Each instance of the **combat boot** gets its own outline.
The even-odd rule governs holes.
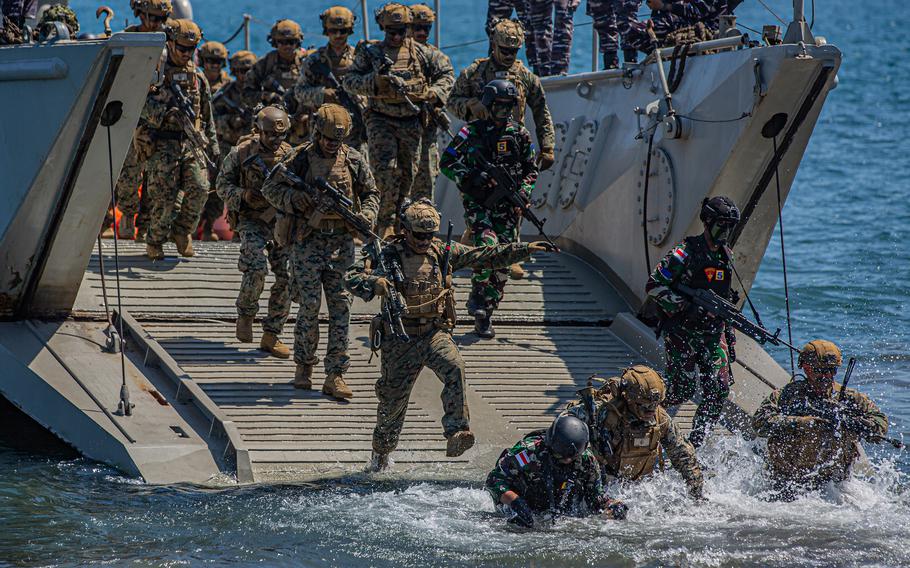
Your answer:
[[[114,235],[113,229],[111,226],[107,226],[107,227],[103,229],[100,235],[102,239],[112,239]]]
[[[288,347],[280,341],[276,334],[269,332],[265,332],[261,338],[260,347],[261,350],[271,353],[275,358],[288,359],[290,356],[290,351]]]
[[[135,237],[135,243],[142,243],[146,242],[146,232],[147,232],[146,228],[141,226],[137,225],[137,229]]]
[[[524,278],[526,274],[523,268],[520,263],[515,263],[509,266],[509,275],[510,279],[515,280],[519,280]]]
[[[447,437],[446,456],[449,457],[457,457],[463,454],[475,444],[475,435],[469,430],[461,430]]]
[[[619,60],[618,55],[616,51],[607,51],[603,53],[604,70],[616,69],[619,68]]]
[[[475,311],[475,327],[474,331],[479,337],[489,339],[495,337],[495,331],[492,324],[492,309],[479,309]]]
[[[323,394],[340,399],[348,399],[353,397],[353,393],[352,391],[345,382],[341,374],[337,373],[332,373],[327,376],[322,389]]]
[[[252,327],[253,329],[254,316],[246,316],[242,315],[237,318],[236,325],[236,338],[243,343],[251,343],[253,340],[253,334]]]
[[[303,364],[297,364],[295,374],[293,385],[294,389],[300,389],[307,390],[312,389],[312,383],[313,365]]]
[[[174,235],[173,239],[179,254],[184,257],[192,257],[195,255],[192,243],[192,239],[190,235]]]
[[[630,49],[623,49],[624,63],[631,64],[637,63],[638,57],[638,51],[635,49],[628,48]]]
[[[202,241],[216,242],[220,241],[220,237],[213,231],[209,228],[202,231]]]
[[[478,294],[472,292],[469,297],[466,303],[466,307],[469,315],[473,316],[476,315],[476,311],[479,309],[483,309],[485,302],[482,296]]]
[[[146,256],[151,260],[164,260],[164,253],[161,245],[149,243],[146,243]]]
[[[386,470],[390,466],[389,453],[382,453],[372,450],[371,460],[368,471],[376,473]]]
[[[135,227],[133,215],[123,215],[121,218],[118,228],[118,238],[130,240],[134,239],[135,235]]]

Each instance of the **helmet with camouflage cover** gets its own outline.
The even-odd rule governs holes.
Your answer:
[[[218,59],[227,60],[228,52],[226,48],[222,43],[215,41],[208,41],[199,47],[199,56],[203,59]]]
[[[352,120],[350,114],[343,106],[337,104],[329,103],[321,105],[315,114],[315,128],[317,133],[327,138],[340,141],[345,139],[350,134],[352,127]]]
[[[174,20],[169,20],[166,28],[166,32],[168,40],[184,46],[196,46],[203,36],[202,32],[198,26],[193,21],[186,19],[178,19]]]
[[[431,25],[435,22],[436,16],[434,11],[427,5],[423,3],[411,5],[410,7],[412,18],[412,23],[418,25]]]
[[[411,11],[408,7],[398,3],[389,3],[382,6],[376,13],[376,21],[382,30],[387,26],[404,26],[412,23],[412,15]]]
[[[356,17],[350,9],[342,6],[333,6],[324,11],[319,17],[322,22],[323,30],[329,30],[340,29],[353,31],[354,22],[356,21]]]
[[[60,22],[64,24],[69,28],[70,33],[73,38],[79,30],[80,26],[75,12],[70,8],[61,4],[56,4],[47,8],[42,14],[38,24],[39,32],[47,24],[54,22]]]
[[[271,46],[275,47],[278,40],[283,40],[290,39],[298,41],[302,41],[303,37],[302,27],[294,21],[289,19],[277,20],[272,27],[268,36],[268,40]]]
[[[666,389],[664,381],[656,371],[646,365],[636,365],[625,369],[621,374],[620,391],[623,397],[629,402],[646,404],[651,403],[661,403],[665,397]]]
[[[258,132],[270,135],[285,135],[288,131],[290,127],[290,120],[286,111],[278,106],[271,105],[263,108],[256,115],[254,124]]]
[[[231,55],[229,62],[231,69],[236,71],[247,70],[253,66],[256,63],[257,59],[256,55],[250,51],[244,50],[240,50]]]
[[[510,48],[520,48],[524,42],[524,28],[518,21],[506,19],[503,19],[496,23],[492,28],[490,32],[490,39],[495,46]]]
[[[440,224],[440,215],[432,202],[427,198],[422,198],[415,201],[405,204],[402,209],[400,217],[402,227],[408,231],[420,233],[434,233],[438,231]]]
[[[166,17],[170,15],[173,10],[171,0],[143,0],[140,4],[140,11],[147,14],[152,14]]]
[[[142,10],[143,5],[145,0],[130,0],[129,4],[130,8],[133,12],[134,16],[138,17]]]
[[[805,365],[814,369],[823,368],[834,368],[839,367],[842,363],[842,354],[839,348],[832,342],[821,339],[816,339],[806,344],[800,352],[798,362],[801,367]]]

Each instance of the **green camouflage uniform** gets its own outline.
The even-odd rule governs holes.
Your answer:
[[[440,172],[438,140],[439,128],[434,120],[425,120],[425,125],[422,130],[420,160],[411,193],[413,201],[424,197],[433,200],[435,186],[437,177]],[[444,71],[440,83],[447,95],[451,92],[455,81],[454,70],[448,56],[434,46],[426,45],[435,61],[435,65]],[[438,106],[445,108],[445,99]]]
[[[291,295],[289,289],[288,254],[287,248],[278,245],[274,239],[274,231],[276,211],[262,195],[261,188],[266,175],[262,167],[269,169],[291,151],[290,145],[284,142],[274,153],[260,146],[258,136],[251,136],[230,151],[224,161],[217,179],[217,192],[231,210],[237,212],[237,223],[234,229],[240,234],[241,242],[238,266],[243,275],[239,294],[236,303],[238,316],[255,316],[259,309],[259,300],[264,288],[266,276],[270,267],[276,279],[271,288],[268,303],[268,316],[263,321],[263,330],[279,336],[288,317],[291,306]],[[243,162],[256,154],[262,158],[263,165]]]
[[[501,166],[510,173],[515,180],[521,183],[519,190],[524,199],[529,200],[538,175],[534,149],[529,132],[519,123],[510,120],[501,130],[492,121],[478,120],[465,125],[456,135],[445,151],[440,164],[443,174],[451,179],[461,188],[470,183],[475,167],[474,153],[481,153],[489,162]],[[520,219],[511,206],[505,203],[492,209],[485,207],[462,189],[466,226],[470,227],[474,246],[490,246],[518,241]],[[505,285],[509,277],[508,270],[479,269],[474,271],[472,278],[472,293],[479,298],[483,298],[486,309],[496,309],[502,299]],[[493,192],[491,188],[483,192]]]
[[[200,224],[205,228],[213,228],[214,223],[224,213],[224,203],[217,193],[213,192],[209,194],[201,215]],[[220,75],[218,81],[210,83],[210,88],[213,95],[213,116],[216,111],[214,104],[214,96],[223,88],[233,81],[223,69]],[[217,118],[215,118],[215,126],[220,154],[222,157],[227,155],[231,147],[227,143],[223,142]]]
[[[731,377],[728,344],[735,339],[731,329],[728,333],[722,320],[709,316],[671,289],[673,284],[682,283],[694,288],[710,289],[727,299],[732,297],[731,281],[733,276],[727,250],[709,251],[704,235],[690,236],[674,247],[657,265],[645,287],[651,302],[656,303],[664,321],[662,325],[666,356],[665,380],[667,388],[666,406],[675,406],[693,397],[700,379],[702,392],[702,398],[695,415],[690,440],[697,448],[720,417],[724,401],[729,393]]]
[[[242,87],[237,81],[232,81],[217,91],[213,97],[213,110],[220,147],[226,152],[239,143],[240,138],[251,132],[254,116],[253,109],[259,102],[258,92],[247,87]]]
[[[337,215],[321,213],[310,205],[302,209],[294,205],[300,201],[293,195],[301,191],[289,184],[280,170],[264,183],[262,191],[267,200],[283,214],[293,216],[297,226],[290,232],[292,289],[300,306],[295,329],[294,360],[299,365],[315,365],[318,361],[316,354],[319,337],[318,316],[324,289],[329,315],[329,327],[325,368],[327,375],[342,374],[349,368],[350,359],[347,353],[351,297],[344,287],[344,272],[354,263],[354,245],[351,230]],[[378,211],[379,197],[368,165],[360,153],[344,144],[336,156],[323,156],[316,144],[308,143],[296,148],[283,162],[288,169],[308,183],[312,183],[316,177],[323,177],[359,205],[359,210],[372,224]]]
[[[407,104],[403,95],[393,89],[381,90],[377,82],[377,63],[366,48],[366,43],[362,42],[357,46],[353,68],[342,80],[345,90],[368,98],[368,112],[365,118],[370,162],[381,194],[381,204],[377,223],[380,231],[393,226],[402,201],[410,196],[419,165],[421,140],[423,130],[422,113]],[[447,101],[451,87],[446,68],[440,67],[440,58],[434,56],[430,49],[407,37],[399,48],[387,47],[384,42],[375,42],[393,62],[391,73],[407,78],[404,89],[411,101],[418,106],[432,91],[439,101]]]
[[[455,86],[448,101],[448,107],[456,116],[466,121],[475,120],[468,109],[468,102],[472,99],[480,99],[484,86],[494,79],[504,79],[513,83],[518,91],[519,97],[513,116],[516,122],[524,125],[525,107],[530,107],[536,129],[537,142],[542,153],[553,152],[555,147],[555,130],[540,79],[524,66],[519,59],[508,69],[499,69],[490,58],[479,58],[463,70],[456,81]]]
[[[792,382],[770,394],[763,402],[753,418],[753,427],[759,436],[768,438],[767,462],[776,486],[790,490],[818,488],[829,481],[839,481],[848,477],[850,465],[858,458],[858,441],[886,435],[888,427],[888,419],[867,396],[848,387],[843,401],[839,402],[840,388],[837,384],[827,396],[816,394],[805,379]],[[797,418],[803,416],[813,416],[826,419],[827,424],[815,426],[798,423]]]
[[[286,104],[284,97],[286,93],[293,90],[300,76],[301,63],[309,53],[301,47],[293,61],[283,60],[279,55],[277,50],[273,50],[256,62],[247,74],[246,85],[252,90],[259,93],[263,104]],[[291,129],[286,140],[293,146],[299,145],[308,139],[308,114],[295,109],[287,108],[291,121]]]
[[[563,414],[575,416],[589,425],[591,436],[591,449],[601,465],[604,474],[624,480],[635,481],[652,473],[662,451],[666,451],[673,467],[679,472],[693,493],[702,494],[703,478],[693,447],[682,435],[678,427],[662,407],[658,407],[653,424],[640,420],[632,413],[624,399],[603,394],[606,390],[602,389],[594,396],[594,417],[590,416],[583,401],[571,401]],[[614,382],[614,389],[618,390],[619,379],[610,379]]]
[[[544,439],[544,430],[528,433],[519,443],[502,452],[495,466],[487,477],[485,485],[497,508],[501,507],[500,499],[505,492],[512,491],[524,499],[535,513],[550,513],[583,515],[602,512],[607,505],[608,497],[604,488],[600,468],[594,455],[587,449],[571,464],[561,464],[551,456]]]
[[[444,413],[442,424],[446,438],[468,427],[469,416],[465,394],[465,363],[451,335],[454,316],[454,306],[450,285],[441,282],[444,243],[435,237],[427,254],[414,253],[399,236],[387,248],[389,254],[396,254],[400,260],[404,279],[404,289],[399,289],[408,308],[402,319],[411,341],[403,343],[385,328],[381,346],[381,377],[375,387],[379,403],[373,438],[373,449],[380,454],[388,454],[396,447],[403,424],[411,391],[420,372],[425,366],[433,370],[444,384],[442,395]],[[476,248],[452,242],[449,275],[462,268],[475,267],[499,268],[529,258],[528,245],[519,243]],[[374,285],[378,277],[392,278],[377,269],[367,270],[365,257],[351,267],[345,277],[345,285],[352,293],[366,301],[373,300],[375,293]]]
[[[161,246],[172,235],[189,235],[195,230],[210,187],[206,165],[197,158],[177,119],[177,108],[167,83],[173,81],[180,83],[186,95],[190,98],[197,117],[196,128],[209,139],[209,155],[217,164],[219,153],[212,111],[210,90],[204,75],[191,61],[184,67],[177,67],[168,57],[163,70],[165,85],[150,91],[140,118],[148,124],[155,149],[147,163],[147,170],[150,216],[147,240],[149,244]]]

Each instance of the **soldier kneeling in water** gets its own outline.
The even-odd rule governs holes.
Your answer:
[[[591,387],[581,391],[582,399],[570,403],[563,415],[575,416],[589,425],[592,439],[591,448],[601,467],[604,475],[626,481],[636,481],[652,473],[661,455],[662,449],[666,450],[671,463],[687,483],[691,496],[696,499],[703,499],[703,478],[693,447],[681,434],[678,427],[661,405],[666,393],[664,382],[657,372],[643,364],[623,370],[621,377],[610,378],[605,385],[596,391]]]
[[[839,482],[847,478],[852,465],[859,456],[858,443],[861,439],[879,443],[887,432],[888,419],[867,396],[852,389],[834,388],[834,377],[843,359],[838,347],[830,341],[818,339],[806,344],[799,355],[799,366],[805,373],[805,380],[795,380],[775,391],[763,402],[753,419],[753,426],[759,436],[768,438],[767,464],[776,488],[784,499],[791,500],[799,493],[820,488],[829,481]]]
[[[585,423],[573,416],[558,416],[548,429],[531,432],[511,448],[504,450],[486,481],[486,488],[493,498],[498,511],[509,517],[509,522],[527,528],[534,528],[535,516],[540,514],[580,516],[599,514],[618,520],[624,519],[628,508],[623,502],[609,498],[604,489],[597,460],[588,448],[589,432]]]

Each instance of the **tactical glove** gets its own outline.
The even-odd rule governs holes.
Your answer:
[[[875,431],[875,427],[871,420],[860,416],[846,416],[841,421],[843,428],[858,435],[863,436]]]
[[[338,103],[337,93],[335,89],[326,87],[323,91],[323,104]]]
[[[533,253],[546,252],[558,252],[558,249],[551,244],[545,241],[535,241],[528,244],[528,250]]]
[[[539,169],[543,171],[551,168],[555,162],[555,155],[553,149],[541,149],[539,156]]]
[[[382,277],[378,277],[373,285],[375,295],[383,297],[388,295],[391,285],[387,279]]]
[[[791,425],[794,427],[821,428],[830,424],[830,422],[822,418],[811,416],[798,416],[796,417],[791,417]]]
[[[296,211],[306,214],[310,213],[312,209],[312,205],[311,201],[307,195],[301,191],[295,191],[291,193],[290,201]]]
[[[488,109],[482,104],[480,100],[476,98],[468,99],[467,106],[467,110],[469,111],[470,115],[469,119],[489,119],[491,115]]]
[[[534,517],[533,512],[527,502],[522,497],[518,497],[508,505],[511,515],[511,516],[508,520],[509,523],[516,524],[522,527],[529,528],[534,528]]]

